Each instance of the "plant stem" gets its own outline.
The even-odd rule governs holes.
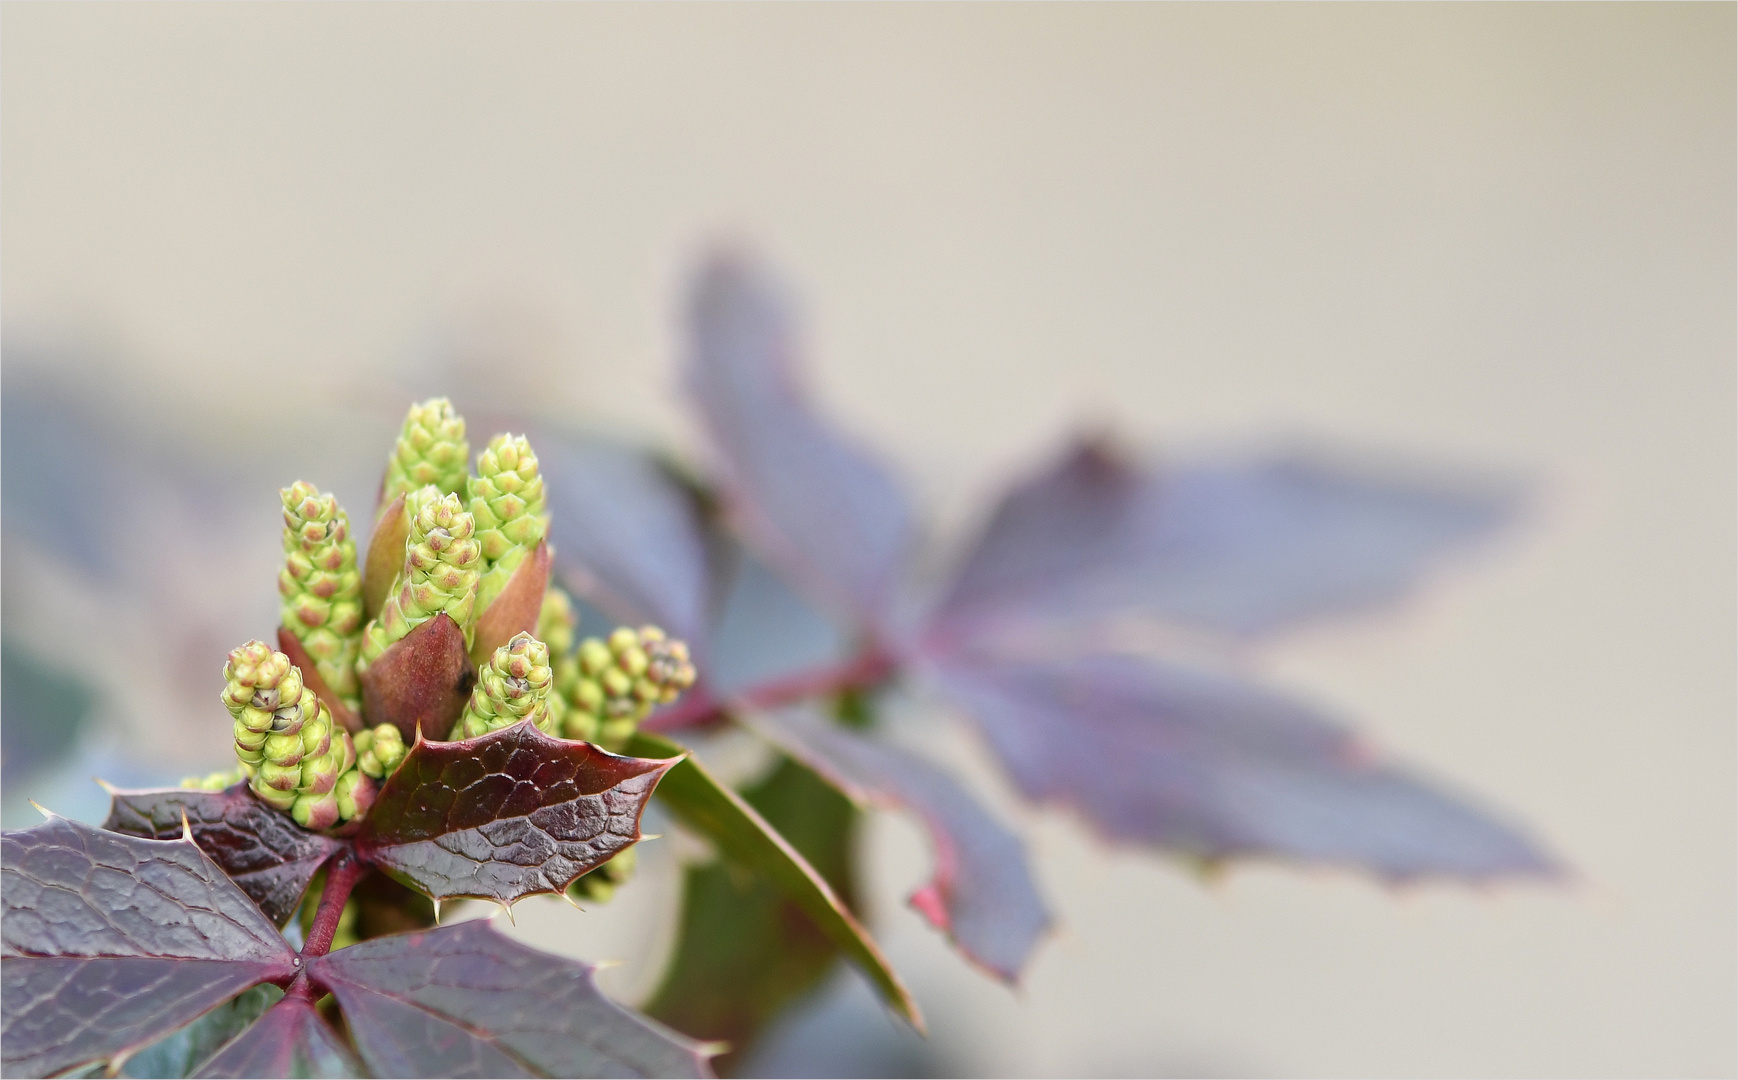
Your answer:
[[[354,886],[368,870],[368,866],[356,858],[352,849],[346,847],[333,861],[329,867],[317,910],[302,950],[303,957],[316,957],[324,955],[329,951],[344,907]]]
[[[898,667],[894,658],[878,648],[870,648],[843,662],[815,667],[755,685],[724,700],[715,697],[704,687],[698,687],[683,701],[652,714],[643,725],[646,731],[661,732],[704,725],[721,719],[733,704],[755,709],[770,709],[829,694],[875,686],[890,677]]]

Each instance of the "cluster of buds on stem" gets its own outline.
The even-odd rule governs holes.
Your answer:
[[[433,740],[473,738],[527,721],[549,736],[591,741],[619,751],[651,708],[674,700],[696,677],[686,646],[650,626],[578,643],[573,601],[549,585],[548,517],[539,460],[524,436],[498,435],[481,451],[471,475],[464,421],[444,398],[411,407],[387,465],[367,558],[360,566],[349,518],[334,497],[301,480],[281,491],[285,560],[279,576],[282,619],[278,650],[254,640],[231,652],[224,670],[224,702],[232,716],[238,771],[185,780],[185,786],[216,790],[244,780],[255,795],[311,830],[333,829],[366,814],[379,788],[407,758],[414,735]],[[581,893],[599,900],[632,871],[631,849],[585,878]]]
[[[224,668],[223,701],[234,719],[235,752],[255,794],[273,807],[289,812],[298,823],[310,829],[327,829],[347,820],[342,808],[348,803],[351,818],[372,803],[372,788],[359,791],[359,781],[350,780],[340,794],[338,781],[352,771],[357,758],[348,732],[335,728],[329,708],[305,685],[301,672],[285,655],[256,640],[232,651]]]

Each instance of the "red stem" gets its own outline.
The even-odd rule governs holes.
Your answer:
[[[717,699],[704,687],[697,687],[687,698],[650,716],[642,726],[645,730],[659,732],[703,725],[721,719],[729,705],[734,703],[757,709],[775,708],[818,696],[874,686],[890,677],[898,667],[895,660],[885,652],[871,648],[841,663],[819,666],[756,685],[725,701]]]
[[[367,871],[368,866],[356,858],[352,849],[346,847],[329,866],[321,898],[301,953],[305,957],[323,956],[330,950],[344,906],[354,886]]]

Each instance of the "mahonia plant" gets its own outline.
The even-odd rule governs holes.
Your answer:
[[[994,978],[1016,983],[1052,924],[1019,841],[942,762],[892,741],[878,723],[883,692],[896,685],[927,692],[972,721],[1021,794],[1072,809],[1105,837],[1169,852],[1196,868],[1248,857],[1359,867],[1386,881],[1555,875],[1557,865],[1521,832],[1383,759],[1319,711],[1237,673],[1252,641],[1398,595],[1445,553],[1488,533],[1514,514],[1513,492],[1358,473],[1296,455],[1150,466],[1102,437],[1080,440],[1009,488],[927,591],[913,578],[917,516],[890,470],[815,414],[796,381],[790,308],[776,284],[743,257],[724,252],[704,265],[689,299],[685,377],[711,452],[703,469],[559,428],[491,438],[472,469],[464,421],[444,398],[413,406],[391,453],[361,558],[336,500],[302,482],[282,491],[285,560],[276,646],[252,640],[233,651],[222,672],[238,767],[164,790],[116,791],[101,830],[58,818],[4,838],[5,1071],[26,1076],[98,1066],[140,1075],[693,1075],[741,1067],[764,1029],[843,958],[866,977],[890,1010],[921,1030],[917,1005],[854,913],[857,822],[866,805],[914,812],[934,842],[935,871],[909,900],[969,961]],[[643,1018],[602,998],[587,967],[519,946],[480,921],[439,926],[443,905],[553,894],[578,904],[606,902],[632,877],[642,811],[652,797],[715,854],[685,869],[676,948]],[[749,609],[826,659],[762,678],[727,671],[714,633]],[[774,751],[767,769],[735,791],[669,736],[727,725],[742,726]],[[579,600],[626,625],[580,640]]]

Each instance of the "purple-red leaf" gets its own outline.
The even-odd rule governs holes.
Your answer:
[[[242,782],[220,792],[177,789],[112,792],[111,807],[104,829],[152,839],[180,839],[184,813],[195,843],[280,927],[295,911],[310,880],[324,862],[341,846],[340,842],[297,826],[288,815],[262,804]]]
[[[374,527],[364,558],[362,588],[365,617],[372,618],[378,614],[403,566],[410,523],[405,510],[406,496],[401,494],[381,512]]]
[[[688,643],[698,657],[705,655],[713,595],[712,566],[703,519],[694,495],[649,453],[636,448],[566,435],[539,434],[536,442],[547,491],[555,558],[564,580],[580,594],[622,622],[655,624]]]
[[[781,571],[790,573],[796,585],[854,623],[875,628],[884,617],[913,533],[912,514],[904,495],[882,464],[822,422],[803,399],[795,375],[795,348],[787,305],[774,284],[752,267],[730,256],[719,256],[702,269],[694,286],[689,309],[690,353],[686,377],[716,452],[731,513],[748,539]]]
[[[640,815],[659,779],[674,762],[615,756],[587,743],[551,738],[526,721],[467,741],[417,743],[382,788],[356,842],[360,854],[434,898],[467,897],[510,903],[529,894],[563,891],[570,882],[640,839]]]
[[[933,673],[946,694],[975,719],[1027,795],[1074,806],[1111,837],[1161,846],[1208,859],[1248,855],[1361,866],[1391,880],[1437,875],[1474,879],[1555,872],[1551,861],[1523,835],[1448,795],[1376,759],[1347,733],[1296,702],[1232,678],[1203,670],[1124,655],[1096,654],[1065,660],[1031,661],[950,654],[933,662]]]
[[[289,979],[301,962],[272,924],[236,885],[191,842],[144,839],[105,831],[57,817],[41,825],[0,837],[0,950],[1,1010],[0,1057],[8,1075],[45,1075],[122,1054],[152,1042],[255,984]]]
[[[1032,880],[1021,841],[992,817],[952,775],[928,761],[899,748],[858,736],[802,708],[748,716],[750,725],[858,801],[911,810],[919,815],[932,838],[936,865],[933,879],[910,897],[910,903],[976,963],[1005,981],[1014,982],[1052,922]]]
[[[361,1064],[308,1000],[298,996],[288,996],[271,1007],[259,1019],[205,1062],[194,1075],[203,1078],[341,1078],[363,1076]]]
[[[632,1076],[700,1077],[709,1075],[703,1049],[612,1003],[596,987],[591,967],[524,947],[494,932],[486,922],[474,921],[428,931],[380,938],[342,949],[312,961],[310,976],[336,995],[354,1041],[370,1069],[380,1076],[573,1077]]]
[[[442,612],[411,630],[405,637],[391,646],[360,675],[365,722],[372,727],[389,721],[397,726],[408,744],[420,735],[432,739],[445,738],[462,713],[476,676],[462,631],[451,617]]]
[[[1218,633],[1252,636],[1390,598],[1414,583],[1439,555],[1488,533],[1513,515],[1515,493],[1387,477],[1335,468],[1300,457],[1195,464],[1152,473],[1101,443],[1081,442],[1045,471],[1016,485],[1001,502],[959,570],[934,620],[940,637],[971,636],[1021,620],[1078,619],[1128,611]]]

